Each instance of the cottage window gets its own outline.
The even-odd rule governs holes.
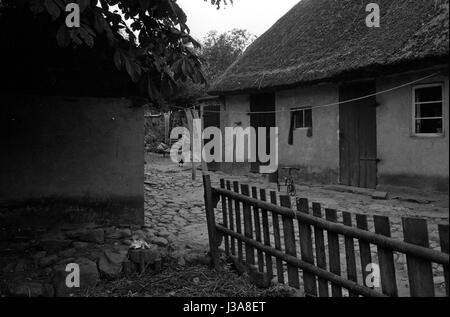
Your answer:
[[[294,125],[295,129],[306,128],[312,128],[312,108],[298,108],[293,110],[294,121]]]
[[[444,125],[443,114],[443,84],[433,84],[429,85],[414,86],[413,90],[413,111],[414,115],[413,122],[414,135],[421,136],[440,136],[444,133],[443,129]]]

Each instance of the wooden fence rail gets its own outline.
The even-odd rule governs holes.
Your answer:
[[[279,206],[276,192],[269,192],[270,204],[265,190],[221,179],[219,188],[212,188],[209,175],[204,175],[205,201],[211,255],[215,266],[219,266],[219,247],[224,239],[225,253],[244,265],[265,275],[270,281],[276,275],[278,282],[285,283],[285,276],[290,286],[299,289],[302,283],[306,296],[334,297],[351,296],[398,296],[397,279],[397,271],[393,255],[400,253],[406,255],[407,271],[411,296],[435,296],[435,288],[433,276],[433,263],[443,266],[447,297],[449,284],[448,277],[449,256],[448,251],[448,225],[439,225],[440,251],[430,248],[426,220],[414,218],[402,218],[404,242],[391,237],[391,225],[388,217],[373,216],[374,232],[369,231],[368,217],[364,215],[355,215],[355,226],[353,226],[352,214],[344,211],[339,219],[337,210],[323,208],[319,203],[313,203],[311,208],[307,199],[297,199],[295,208],[291,207],[291,198],[287,196],[280,196]],[[215,209],[221,200],[222,224],[216,224]],[[371,284],[376,278],[378,273],[381,283],[380,291]],[[371,250],[371,246],[376,247],[376,252]]]

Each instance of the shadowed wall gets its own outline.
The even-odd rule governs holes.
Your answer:
[[[143,134],[144,120],[142,108],[132,108],[130,100],[115,98],[53,97],[42,97],[21,95],[3,95],[0,113],[0,203],[6,204],[42,198],[83,203],[90,202],[101,207],[101,213],[109,221],[117,220],[132,223],[143,223],[144,216],[143,205],[144,201],[143,194]]]

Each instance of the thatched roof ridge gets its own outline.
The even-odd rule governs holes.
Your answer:
[[[263,35],[255,41],[239,59],[211,86],[210,94],[222,94],[247,90],[259,90],[330,79],[349,72],[402,65],[423,60],[441,61],[449,55],[449,9],[448,0],[377,0],[381,10],[381,28],[367,28],[365,21],[368,14],[365,9],[370,0],[302,0]]]

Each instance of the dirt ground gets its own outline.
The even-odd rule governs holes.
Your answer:
[[[289,287],[281,285],[274,286],[264,289],[257,287],[249,281],[248,277],[239,275],[230,265],[224,264],[224,269],[219,274],[215,271],[204,265],[196,265],[180,266],[175,263],[168,263],[163,268],[162,272],[157,274],[146,274],[142,276],[136,276],[132,278],[124,278],[114,281],[102,281],[97,287],[81,292],[75,293],[73,297],[181,297],[185,298],[206,297],[223,297],[227,298],[244,297],[296,297],[300,296],[299,292]]]

